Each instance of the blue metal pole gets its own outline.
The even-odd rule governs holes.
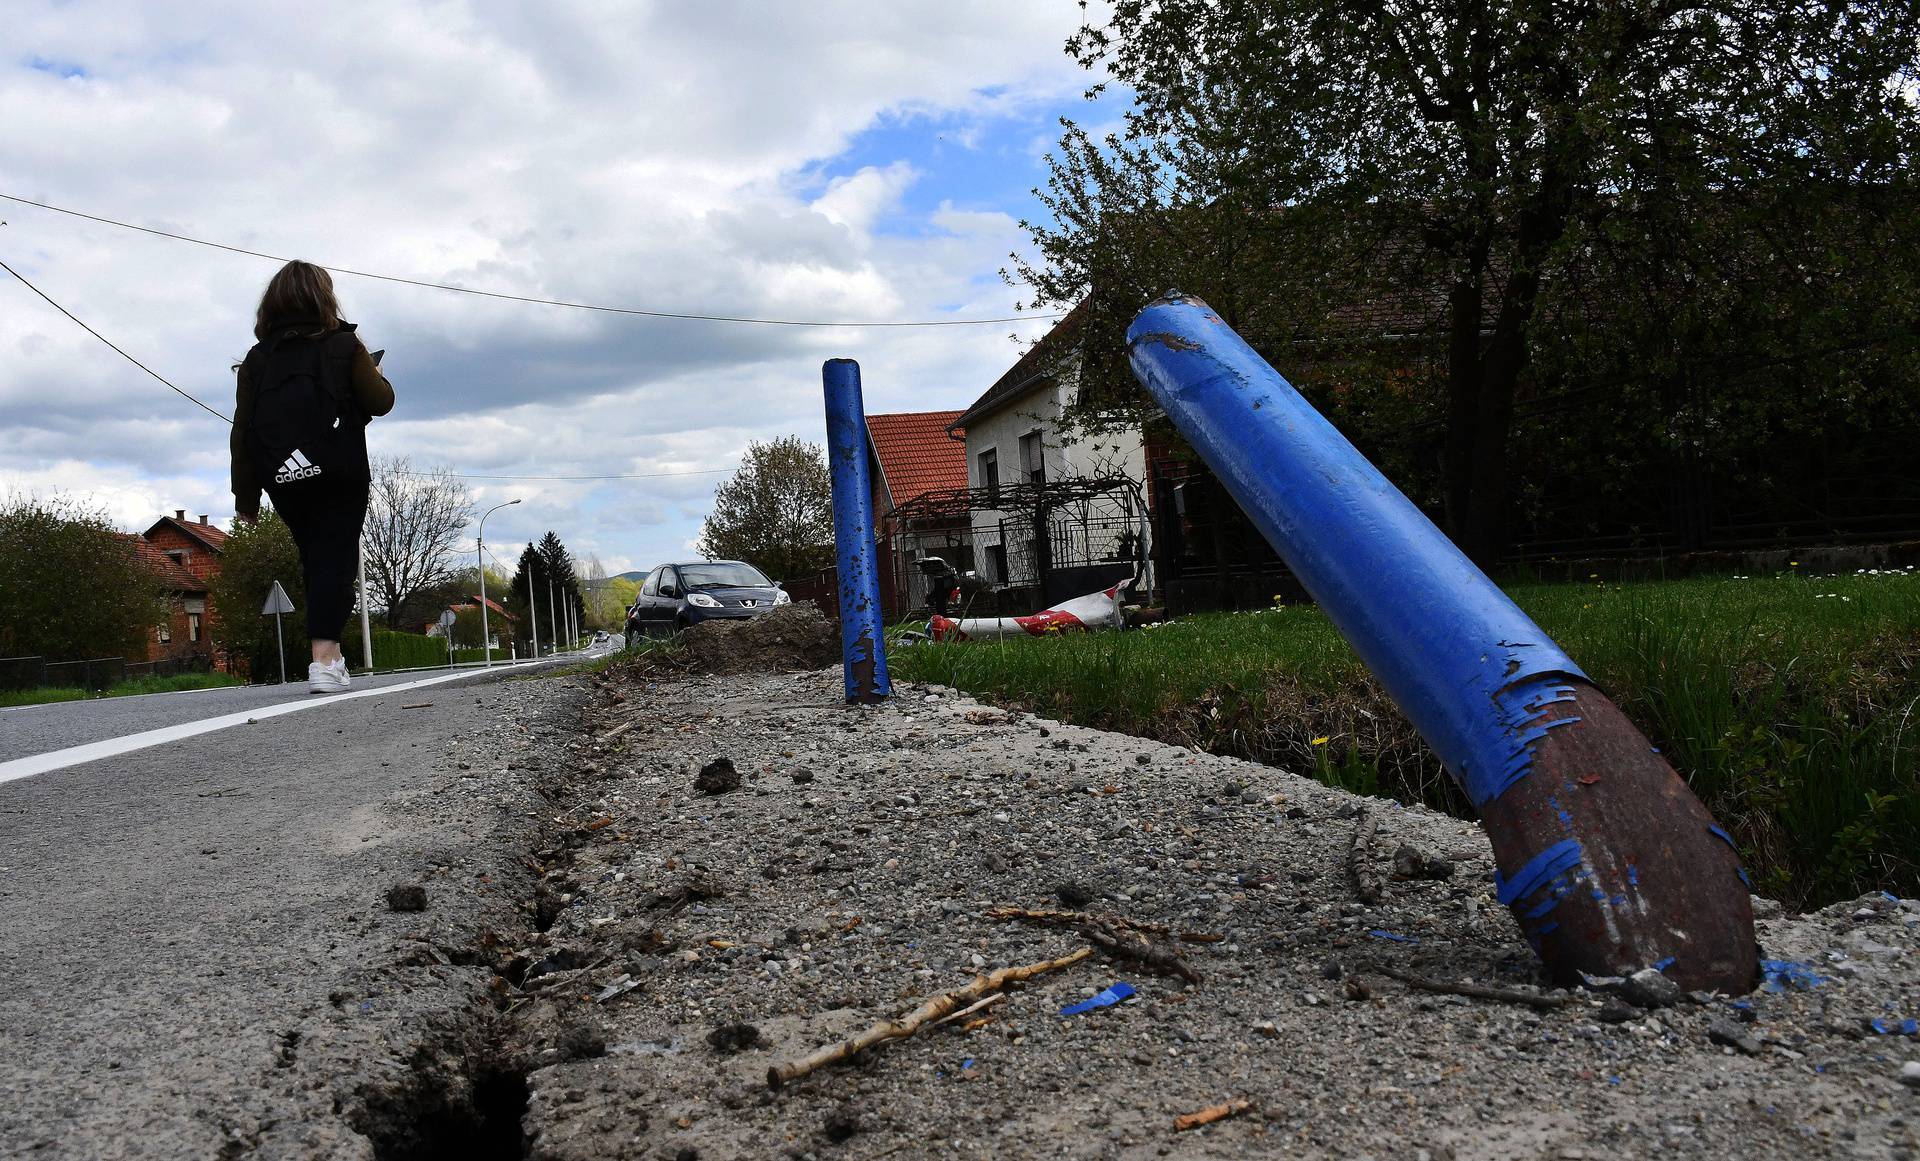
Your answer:
[[[1501,873],[1499,894],[1554,974],[1563,980],[1656,967],[1687,987],[1743,992],[1752,986],[1757,964],[1749,896],[1733,844],[1653,747],[1595,687],[1579,667],[1327,421],[1203,302],[1175,295],[1148,306],[1128,330],[1133,371],[1383,684],[1482,815]]]
[[[837,575],[846,701],[872,703],[891,696],[884,651],[884,634],[867,449],[867,436],[859,368],[853,359],[833,359],[824,363],[823,374],[837,562]]]

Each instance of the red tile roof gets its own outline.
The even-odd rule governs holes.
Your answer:
[[[158,546],[135,534],[115,533],[119,538],[129,543],[140,562],[156,575],[170,592],[206,593],[207,585]]]
[[[147,529],[145,535],[150,536],[158,529],[171,526],[200,541],[216,552],[221,551],[228,537],[227,533],[209,523],[163,516],[154,525]]]
[[[868,415],[867,422],[872,446],[881,469],[883,488],[895,507],[930,491],[968,486],[965,444],[949,436],[947,428],[963,415],[959,410]]]

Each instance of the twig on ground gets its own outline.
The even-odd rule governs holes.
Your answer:
[[[934,1021],[931,1026],[938,1027],[960,1020],[969,1015],[1005,1001],[1007,997],[1006,993],[995,993],[984,998],[973,1004]]]
[[[1372,970],[1420,990],[1502,1002],[1516,1003],[1543,1009],[1559,1008],[1565,1005],[1567,998],[1532,992],[1476,984],[1462,981],[1456,982],[1433,979],[1388,966],[1374,966]]]
[[[1373,867],[1375,857],[1372,842],[1378,826],[1378,819],[1371,808],[1362,808],[1362,813],[1357,821],[1347,858],[1347,871],[1359,901],[1367,905],[1377,904],[1381,899],[1384,887],[1382,880]]]
[[[1204,983],[1204,977],[1173,948],[1159,941],[1173,936],[1171,930],[1162,925],[1128,918],[1077,911],[1038,910],[1009,906],[997,906],[984,911],[985,918],[1023,921],[1072,927],[1115,956],[1135,961],[1195,984]],[[1182,939],[1201,933],[1183,933]]]
[[[1028,979],[1078,963],[1093,954],[1091,948],[1081,948],[1065,956],[1033,964],[1003,968],[978,976],[966,986],[932,998],[901,1019],[882,1021],[855,1037],[817,1050],[801,1059],[769,1068],[767,1075],[769,1088],[776,1088],[828,1065],[850,1059],[866,1049],[887,1041],[911,1036],[921,1028],[992,992],[999,991],[1011,983]]]
[[[1177,1116],[1174,1125],[1176,1131],[1186,1131],[1234,1116],[1251,1108],[1252,1104],[1250,1100],[1237,1098],[1191,1113]]]
[[[610,741],[633,729],[643,719],[635,717],[603,734],[596,741],[603,743]]]

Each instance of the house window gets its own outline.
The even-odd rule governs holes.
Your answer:
[[[198,642],[201,638],[202,614],[198,613],[187,613],[188,629],[188,639],[192,642]]]
[[[990,503],[997,503],[998,497],[999,479],[997,463],[997,449],[990,448],[978,453],[979,486],[986,489]]]
[[[170,644],[172,640],[171,626],[169,622],[162,622],[157,625],[158,640],[160,644]]]
[[[1046,478],[1044,459],[1044,447],[1041,432],[1037,429],[1020,437],[1021,468],[1025,479],[1033,483],[1044,483]]]

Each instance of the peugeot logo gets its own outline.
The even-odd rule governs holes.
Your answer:
[[[757,601],[754,599],[743,599],[741,603],[743,607],[751,608],[757,606]]]

